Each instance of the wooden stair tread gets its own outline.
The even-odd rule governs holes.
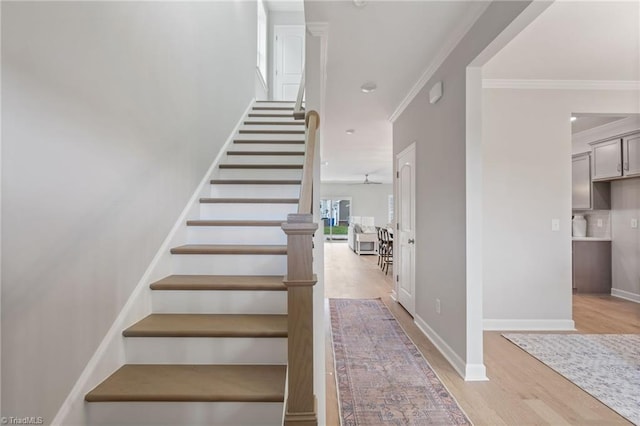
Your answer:
[[[251,129],[241,129],[237,132],[240,134],[305,134],[305,130],[295,130],[263,129],[257,130]]]
[[[217,275],[172,275],[164,278],[151,284],[150,288],[153,290],[223,290],[256,291],[285,291],[286,287],[283,283],[283,276],[239,276]]]
[[[281,220],[187,220],[187,226],[236,226],[240,227],[244,226],[251,227],[280,227],[284,221],[285,223],[286,219]]]
[[[303,156],[306,154],[302,151],[227,151],[227,155],[252,156]]]
[[[300,185],[302,180],[277,180],[255,179],[214,179],[209,182],[212,184],[226,184],[235,185],[239,184],[258,185]]]
[[[302,169],[304,165],[300,164],[220,164],[219,167],[221,169]]]
[[[276,140],[277,139],[257,139],[253,140],[249,139],[235,139],[233,143],[244,144],[305,144],[305,140],[284,140],[280,139]]]
[[[225,314],[151,314],[125,330],[122,334],[126,337],[287,337],[287,315],[270,315],[248,314],[241,315]]]
[[[185,365],[149,364],[127,364],[119,369],[85,396],[85,400],[89,402],[141,401],[218,402],[283,402],[286,370],[285,365]]]
[[[214,254],[229,255],[233,254],[248,255],[287,255],[287,245],[236,245],[232,244],[226,245],[204,244],[188,244],[177,247],[175,247],[170,250],[171,254],[201,254],[205,255]]]
[[[200,199],[200,203],[219,204],[297,204],[299,201],[299,199],[291,198],[220,198],[218,197],[214,198],[204,197]]]

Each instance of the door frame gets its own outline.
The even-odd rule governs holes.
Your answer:
[[[272,86],[273,90],[271,95],[273,100],[277,99],[276,98],[276,83],[277,79],[276,75],[277,61],[277,38],[279,30],[284,29],[301,29],[306,39],[306,32],[305,25],[293,24],[281,24],[273,25],[273,30],[271,42],[271,56],[272,60],[271,62],[272,66],[271,73]],[[306,49],[302,49],[305,53],[305,57],[302,58],[303,64],[303,73],[306,58]]]
[[[412,227],[415,239],[417,221],[416,220],[416,186],[417,178],[416,174],[417,150],[417,143],[414,141],[395,156],[394,167],[395,176],[394,195],[395,204],[394,219],[394,244],[393,259],[395,280],[391,298],[400,304],[400,261],[401,263],[400,255],[401,251],[399,246],[400,242],[399,225],[400,211],[400,207],[402,200],[400,189],[400,184],[398,162],[405,155],[413,150],[414,165],[412,187],[411,191],[412,195],[411,212]],[[410,306],[401,305],[413,316],[415,315],[416,287],[415,283],[416,271],[415,255],[416,247],[414,244],[413,252],[414,260],[412,264],[411,278],[413,281],[412,290],[413,288],[412,300]]]

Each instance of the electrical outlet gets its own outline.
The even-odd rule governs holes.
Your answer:
[[[551,224],[551,230],[555,232],[559,231],[560,229],[560,220],[558,219],[552,219]]]
[[[440,299],[436,299],[436,313],[439,314],[441,313],[441,304]]]
[[[635,229],[638,228],[638,219],[634,218],[632,219],[631,220],[631,228]]]
[[[601,219],[597,219],[597,227],[601,228],[602,226],[603,228],[603,220]]]

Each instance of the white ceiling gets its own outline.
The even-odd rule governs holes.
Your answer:
[[[640,1],[560,1],[555,2],[483,67],[484,78],[505,79],[599,80],[640,81]]]
[[[264,0],[266,7],[269,11],[280,12],[300,12],[304,11],[304,0]]]
[[[362,182],[366,173],[371,180],[390,183],[392,179],[392,127],[389,118],[434,58],[441,47],[472,7],[472,3],[463,1],[369,1],[360,9],[351,1],[306,1],[305,6],[306,22],[329,22],[326,101],[323,122],[323,143],[322,160],[329,163],[321,168],[322,181],[339,181]],[[367,81],[375,81],[378,87],[375,92],[367,94],[360,92],[360,86]],[[346,135],[346,129],[355,129],[354,135]]]
[[[322,166],[321,178],[323,182],[336,181],[361,182],[367,172],[372,181],[392,182],[392,125],[388,119],[434,59],[440,48],[479,2],[459,1],[369,1],[360,9],[350,1],[328,1],[306,0],[304,4],[306,22],[325,22],[329,23],[327,77],[322,159],[329,164]],[[493,58],[483,69],[484,78],[509,79],[598,80],[640,81],[640,1],[572,1],[558,0]],[[368,81],[375,81],[378,87],[375,93],[363,94],[359,86]],[[346,135],[346,129],[355,129],[354,135]]]
[[[609,123],[627,118],[627,116],[619,116],[597,115],[592,114],[586,115],[574,114],[573,116],[577,118],[571,123],[572,134],[578,133],[583,131],[592,129]]]

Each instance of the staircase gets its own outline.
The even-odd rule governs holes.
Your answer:
[[[85,396],[91,425],[281,425],[283,417],[287,358],[287,291],[282,278],[287,272],[287,237],[281,228],[289,213],[297,213],[304,156],[305,127],[303,120],[293,120],[293,103],[257,102],[249,113],[211,181],[210,197],[200,199],[200,218],[187,221],[187,244],[172,248],[172,275],[151,284],[152,314],[123,330],[127,363],[107,378]]]

